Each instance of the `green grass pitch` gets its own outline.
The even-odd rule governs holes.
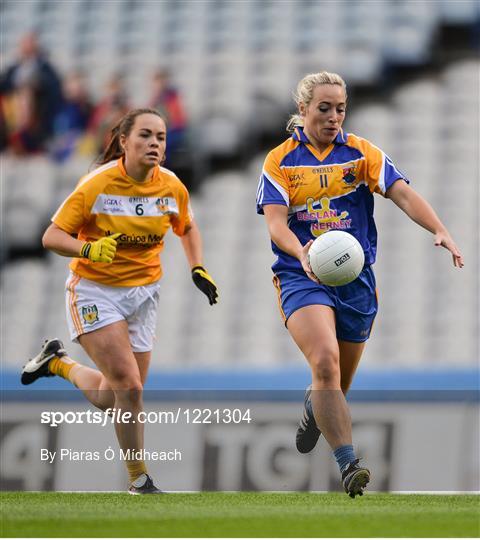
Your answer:
[[[0,496],[2,537],[325,537],[478,537],[480,533],[479,509],[480,497],[476,495],[419,495],[367,494],[352,500],[344,494],[286,493],[223,493],[167,494],[156,496],[132,496],[121,493],[33,493],[5,492]]]

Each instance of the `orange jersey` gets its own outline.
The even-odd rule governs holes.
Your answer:
[[[164,245],[164,237],[171,226],[177,236],[182,236],[193,218],[189,202],[189,195],[186,188],[173,172],[159,166],[154,169],[152,177],[144,182],[138,182],[126,174],[122,159],[104,164],[82,178],[73,192],[64,202],[51,219],[58,227],[71,234],[77,234],[80,240],[94,241],[114,233],[123,233],[117,240],[117,252],[112,263],[96,263],[84,258],[74,258],[70,265],[71,270],[82,277],[111,286],[129,287],[149,284],[159,280],[162,274],[160,255]]]

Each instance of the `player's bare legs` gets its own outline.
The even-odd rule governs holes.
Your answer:
[[[123,411],[132,413],[132,419],[136,418],[138,414],[143,408],[142,396],[143,386],[139,368],[135,357],[131,349],[128,333],[127,323],[122,320],[89,333],[79,336],[79,342],[93,361],[99,368],[110,388],[104,388],[108,393],[112,392],[114,396],[114,407]],[[115,426],[121,449],[141,449],[143,437],[141,431],[142,424],[137,423],[117,423]],[[101,392],[100,388],[97,393]]]
[[[366,341],[360,343],[338,340],[338,343],[340,355],[340,362],[341,388],[345,396],[346,395],[351,385],[353,378],[366,345]]]
[[[138,415],[143,409],[143,385],[146,378],[151,357],[151,352],[132,352],[126,321],[119,321],[79,337],[80,344],[98,367],[100,371],[78,364],[68,357],[61,341],[57,338],[46,340],[39,354],[29,360],[22,370],[21,381],[25,386],[31,384],[41,377],[60,376],[76,385],[85,395],[90,402],[102,409],[115,408],[122,411],[122,419],[125,413],[131,413],[127,421],[115,423],[115,428],[120,447],[125,453],[143,450],[144,440],[144,424],[138,421]],[[130,479],[129,494],[147,494],[162,493],[154,485],[152,479],[148,476],[142,456],[132,454],[131,459],[125,459]]]
[[[76,387],[80,389],[87,399],[95,406],[102,410],[114,407],[115,397],[108,382],[99,370],[95,369],[76,363],[69,372],[69,379]]]
[[[115,395],[110,384],[103,374],[98,370],[77,363],[71,370],[69,376],[69,380],[80,389],[89,401],[95,406],[102,410],[115,407]],[[135,358],[139,369],[142,386],[145,384],[151,359],[151,351],[146,352],[132,352]],[[141,436],[140,447],[144,447],[144,424],[139,424],[139,429]]]
[[[309,363],[312,375],[311,407],[316,425],[316,435],[312,438],[313,446],[318,438],[318,428],[322,431],[332,450],[340,470],[345,491],[352,497],[363,494],[363,490],[370,480],[370,472],[365,468],[358,465],[352,443],[352,430],[350,413],[345,398],[341,383],[340,348],[336,335],[335,313],[331,307],[322,305],[310,305],[295,311],[288,320],[287,325],[290,333]],[[346,392],[361,355],[362,347],[352,347],[342,344],[344,358],[344,387]]]
[[[142,388],[145,384],[152,355],[151,351],[146,352],[135,352],[133,353],[135,357],[140,373],[141,380],[142,384]],[[144,428],[145,426],[142,422],[140,432],[141,438],[140,443],[142,448],[144,448]]]
[[[114,398],[113,406],[118,410],[131,413],[131,419],[128,423],[116,422],[115,428],[120,447],[124,452],[142,450],[144,442],[144,424],[138,421],[138,415],[143,409],[143,386],[150,361],[151,353],[132,353],[126,321],[120,321],[79,337],[80,343],[87,353],[99,368],[104,378],[108,384],[105,388],[108,395],[113,394]],[[133,459],[126,461],[130,479],[130,493],[159,493],[147,473],[143,460]],[[102,391],[98,389],[97,396]],[[81,378],[81,371],[77,372]],[[93,375],[88,372],[87,377]]]
[[[302,308],[294,312],[288,320],[287,327],[294,340],[305,356],[310,366],[312,374],[312,392],[311,396],[313,412],[317,425],[324,435],[332,449],[352,443],[350,414],[340,383],[340,354],[335,332],[335,315],[332,307],[321,305],[310,305]]]
[[[69,379],[76,387],[80,389],[88,400],[95,406],[102,410],[114,407],[115,399],[115,395],[111,388],[110,384],[101,371],[76,363],[69,373]],[[142,384],[145,384],[151,357],[151,351],[147,352],[133,352],[140,372]]]

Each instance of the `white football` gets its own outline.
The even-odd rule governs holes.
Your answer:
[[[308,254],[309,263],[313,272],[317,277],[321,283],[330,286],[340,286],[348,284],[357,278],[363,269],[365,257],[363,249],[357,239],[347,232],[334,230],[323,234],[315,240],[309,249]]]

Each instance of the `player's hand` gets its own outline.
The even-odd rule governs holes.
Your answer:
[[[215,283],[211,277],[203,266],[196,266],[192,268],[192,278],[195,284],[207,297],[210,305],[216,304],[218,296],[217,287]]]
[[[447,249],[451,252],[454,266],[460,268],[464,267],[464,260],[462,255],[460,251],[456,245],[448,232],[443,231],[435,234],[435,246],[441,246]]]
[[[117,244],[116,239],[123,233],[116,233],[93,242],[87,242],[83,245],[80,253],[81,257],[87,258],[93,262],[111,263],[115,257]]]
[[[303,247],[301,251],[300,260],[303,269],[309,278],[316,283],[320,284],[319,280],[313,272],[310,266],[308,258],[308,253],[309,249],[313,242],[313,240],[309,240]]]

